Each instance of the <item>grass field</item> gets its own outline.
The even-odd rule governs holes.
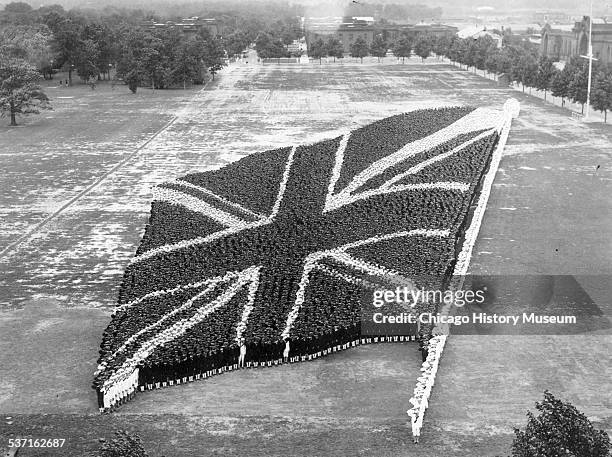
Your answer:
[[[91,383],[100,336],[109,319],[123,270],[134,252],[148,216],[152,185],[167,179],[220,166],[246,154],[271,147],[329,137],[344,129],[404,111],[443,104],[468,104],[499,108],[508,97],[518,97],[522,107],[520,119],[515,120],[474,252],[471,270],[476,274],[580,274],[581,284],[602,309],[609,310],[609,276],[612,272],[610,229],[612,126],[579,123],[562,110],[443,63],[412,60],[405,64],[239,65],[224,70],[218,80],[201,90],[128,92],[125,87],[48,88],[55,110],[27,120],[21,128],[0,127],[0,213],[0,436],[64,437],[69,440],[62,451],[25,450],[22,455],[83,455],[118,426],[139,431],[154,456],[231,455],[343,455],[488,456],[509,454],[513,426],[525,423],[525,414],[546,388],[572,402],[608,431],[612,430],[612,400],[608,386],[612,375],[612,337],[606,333],[571,336],[454,336],[448,342],[431,400],[420,445],[412,445],[406,412],[420,362],[419,353],[409,344],[367,346],[306,364],[227,374],[212,380],[141,395],[114,415],[97,415]]]

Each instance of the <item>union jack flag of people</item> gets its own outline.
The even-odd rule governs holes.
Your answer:
[[[135,373],[178,364],[199,374],[198,361],[222,360],[232,366],[234,358],[265,347],[291,358],[304,341],[314,342],[359,327],[362,301],[374,290],[421,275],[442,276],[451,274],[461,233],[505,119],[502,111],[480,108],[450,107],[410,112],[387,118],[328,140],[312,144],[290,146],[251,155],[218,170],[193,174],[155,187],[150,220],[137,253],[125,271],[118,307],[103,337],[100,360],[95,383],[100,393],[117,399],[144,381]],[[151,382],[160,381],[156,373]]]

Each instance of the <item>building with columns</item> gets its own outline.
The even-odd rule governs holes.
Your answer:
[[[309,18],[305,20],[306,39],[309,44],[320,38],[326,41],[331,37],[339,39],[343,46],[344,52],[349,54],[351,44],[359,38],[363,38],[370,47],[375,34],[375,29],[372,22],[362,19],[347,17],[342,18],[338,17],[326,17],[324,18]]]
[[[556,59],[563,61],[567,61],[576,56],[588,54],[589,17],[585,16],[582,20],[569,27],[546,25],[542,31],[542,37],[540,47],[541,54]],[[592,36],[593,56],[605,64],[612,64],[612,24],[603,19],[593,18]]]

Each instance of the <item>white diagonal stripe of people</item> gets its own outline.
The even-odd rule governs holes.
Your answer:
[[[226,283],[239,277],[240,273],[238,272],[230,272],[223,277],[213,278],[204,282],[202,285],[206,285],[207,287],[182,305],[174,309],[161,317],[155,322],[147,326],[130,336],[107,360],[103,362],[99,368],[104,369],[108,364],[112,360],[130,344],[143,334],[148,332],[158,327],[171,317],[182,311],[183,311],[192,306],[195,302],[209,293],[219,284]],[[185,289],[186,287],[181,288]]]
[[[279,187],[279,191],[270,215],[258,221],[230,226],[228,229],[216,232],[204,237],[198,237],[176,243],[169,244],[158,247],[145,252],[140,255],[133,258],[130,262],[132,264],[153,257],[157,255],[206,243],[241,231],[247,229],[271,223],[278,212],[285,192],[296,150],[296,146],[293,146],[288,157],[281,182]]]
[[[495,132],[495,129],[489,129],[473,138],[464,142],[460,145],[445,153],[440,154],[424,161],[410,168],[406,171],[395,176],[383,184],[380,188],[390,188],[397,182],[408,176],[415,174],[419,172],[427,167],[445,159],[471,145],[485,138]]]
[[[153,189],[153,200],[166,202],[175,205],[180,205],[191,211],[200,213],[223,225],[234,229],[243,227],[250,224],[250,222],[239,218],[231,214],[213,206],[192,195],[173,189],[158,186]]]
[[[142,343],[132,356],[121,364],[104,383],[104,387],[109,387],[122,380],[130,376],[140,363],[152,354],[155,349],[161,345],[165,344],[174,340],[182,335],[191,328],[196,325],[220,307],[225,305],[230,302],[235,295],[245,286],[251,283],[258,281],[258,268],[253,267],[240,272],[234,282],[218,296],[212,300],[207,302],[200,307],[193,316],[179,321],[158,333],[150,339]],[[190,301],[198,301],[196,300],[205,294],[203,292],[193,297]],[[248,300],[245,306],[248,306]]]
[[[357,174],[345,188],[332,195],[327,196],[325,211],[330,211],[376,194],[371,192],[357,193],[358,189],[374,178],[380,175],[390,168],[413,156],[441,145],[455,138],[459,135],[471,133],[484,129],[491,130],[500,128],[503,123],[504,117],[503,112],[489,109],[478,108],[450,125],[437,131],[426,137],[410,142],[395,152],[378,160],[361,172]],[[388,193],[392,187],[384,186],[377,193]],[[390,192],[412,189],[410,188],[399,188]]]
[[[254,307],[255,297],[259,284],[259,280],[260,268],[255,268],[256,271],[249,285],[249,289],[247,297],[247,302],[244,307],[241,319],[236,328],[236,336],[235,340],[240,344],[243,339],[243,334],[247,327],[249,317]]]
[[[182,179],[178,179],[171,182],[171,183],[190,188],[203,193],[222,203],[251,216],[254,218],[262,220],[266,218],[266,216],[255,212],[243,206],[229,200],[216,194],[210,190],[204,187],[196,185]]]
[[[328,191],[323,212],[327,212],[372,196],[407,191],[414,191],[430,189],[457,190],[463,192],[470,188],[468,183],[452,182],[439,182],[396,185],[384,185],[380,188],[353,194],[360,187],[368,181],[378,176],[391,167],[419,153],[440,145],[462,134],[475,132],[484,128],[489,129],[499,129],[503,119],[503,112],[479,108],[468,114],[452,124],[424,138],[411,142],[388,156],[375,162],[365,170],[354,177],[347,187],[334,195],[333,193],[340,171],[345,149],[350,138],[350,133],[343,134],[338,146],[334,165],[328,186]],[[266,219],[241,225],[236,223],[226,230],[220,231],[204,237],[199,237],[161,246],[145,252],[133,258],[131,263],[135,263],[156,256],[156,255],[207,243],[227,235],[270,223],[273,221],[282,203],[297,147],[293,146],[288,158],[280,185],[278,195],[271,213]],[[451,157],[452,153],[446,153],[441,160]],[[437,161],[430,160],[425,166],[431,165]],[[478,138],[481,139],[486,136],[483,132]]]
[[[398,273],[388,269],[351,256],[345,252],[349,249],[401,237],[416,236],[447,237],[449,234],[449,230],[435,230],[415,229],[417,230],[405,231],[379,236],[373,237],[353,243],[348,243],[332,250],[316,252],[311,254],[306,258],[302,275],[299,285],[294,304],[287,317],[284,329],[280,336],[285,340],[290,337],[291,330],[305,301],[305,297],[306,289],[309,283],[309,278],[311,271],[317,268],[317,262],[327,257],[333,258],[358,271],[365,272],[373,276],[385,277],[394,276],[400,276]]]

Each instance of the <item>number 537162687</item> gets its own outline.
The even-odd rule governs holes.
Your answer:
[[[52,438],[47,439],[45,438],[17,438],[13,439],[9,439],[8,442],[9,447],[34,447],[59,448],[63,447],[65,443],[66,439]]]

